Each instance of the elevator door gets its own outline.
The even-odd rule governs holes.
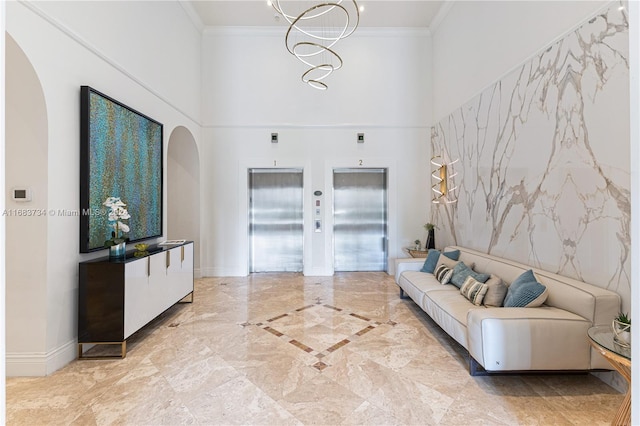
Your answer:
[[[300,272],[303,268],[303,174],[301,169],[250,169],[248,178],[249,186],[249,220],[250,272]]]
[[[386,169],[334,169],[334,267],[335,271],[383,271],[387,269],[387,174]]]

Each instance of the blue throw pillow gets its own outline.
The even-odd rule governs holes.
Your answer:
[[[515,279],[509,287],[504,302],[504,307],[536,307],[541,305],[546,301],[548,293],[547,288],[538,282],[532,270],[528,270]]]
[[[491,274],[484,274],[478,273],[474,271],[462,262],[460,262],[453,268],[453,275],[451,278],[450,283],[455,285],[456,287],[461,288],[465,281],[469,276],[473,277],[475,280],[481,283],[485,283],[489,278]]]
[[[428,252],[427,257],[420,271],[428,273],[434,273],[440,254],[441,254],[439,250],[434,249],[430,249]],[[452,251],[441,253],[445,256],[453,260],[457,260],[459,258],[460,252],[459,250],[454,250]]]
[[[440,255],[440,251],[433,249],[429,249],[427,256],[423,265],[420,271],[422,272],[433,273]]]
[[[460,250],[456,250],[458,249],[447,252],[445,252],[442,254],[452,260],[457,261],[459,258],[460,254]]]

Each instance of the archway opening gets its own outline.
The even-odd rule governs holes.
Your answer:
[[[192,133],[186,128],[178,125],[172,132],[169,139],[168,148],[167,171],[167,239],[184,239],[194,241],[194,265],[196,276],[200,276],[200,173],[198,149]]]
[[[48,120],[44,94],[41,83],[33,66],[22,49],[9,34],[5,32],[5,124],[5,153],[6,157],[5,172],[6,252],[6,336],[7,376],[45,375],[47,371],[34,371],[24,365],[23,354],[46,353],[47,331],[47,308],[48,162]],[[14,197],[16,191],[27,198]]]

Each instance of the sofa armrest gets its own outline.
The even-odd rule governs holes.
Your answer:
[[[400,277],[403,272],[408,271],[420,271],[425,261],[425,258],[403,258],[399,259],[395,259],[395,282],[398,283]]]
[[[471,356],[488,371],[557,370],[587,370],[591,368],[590,350],[586,332],[591,326],[591,322],[573,313],[552,307],[544,306],[537,308],[493,308],[470,310],[467,315],[468,349]]]

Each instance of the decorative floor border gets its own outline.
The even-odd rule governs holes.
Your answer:
[[[397,325],[397,322],[390,320],[384,322],[380,322],[352,312],[348,313],[341,308],[322,303],[319,297],[316,303],[299,308],[293,310],[268,319],[265,321],[255,323],[247,322],[240,324],[242,327],[255,326],[260,328],[286,341],[299,349],[316,357],[319,361],[311,366],[321,371],[330,366],[321,360],[323,358],[354,341],[383,324],[393,326]],[[323,350],[317,350],[279,331],[275,328],[271,327],[272,323],[278,320],[315,307],[322,307],[340,312],[360,320],[366,323],[365,327],[355,333]]]

